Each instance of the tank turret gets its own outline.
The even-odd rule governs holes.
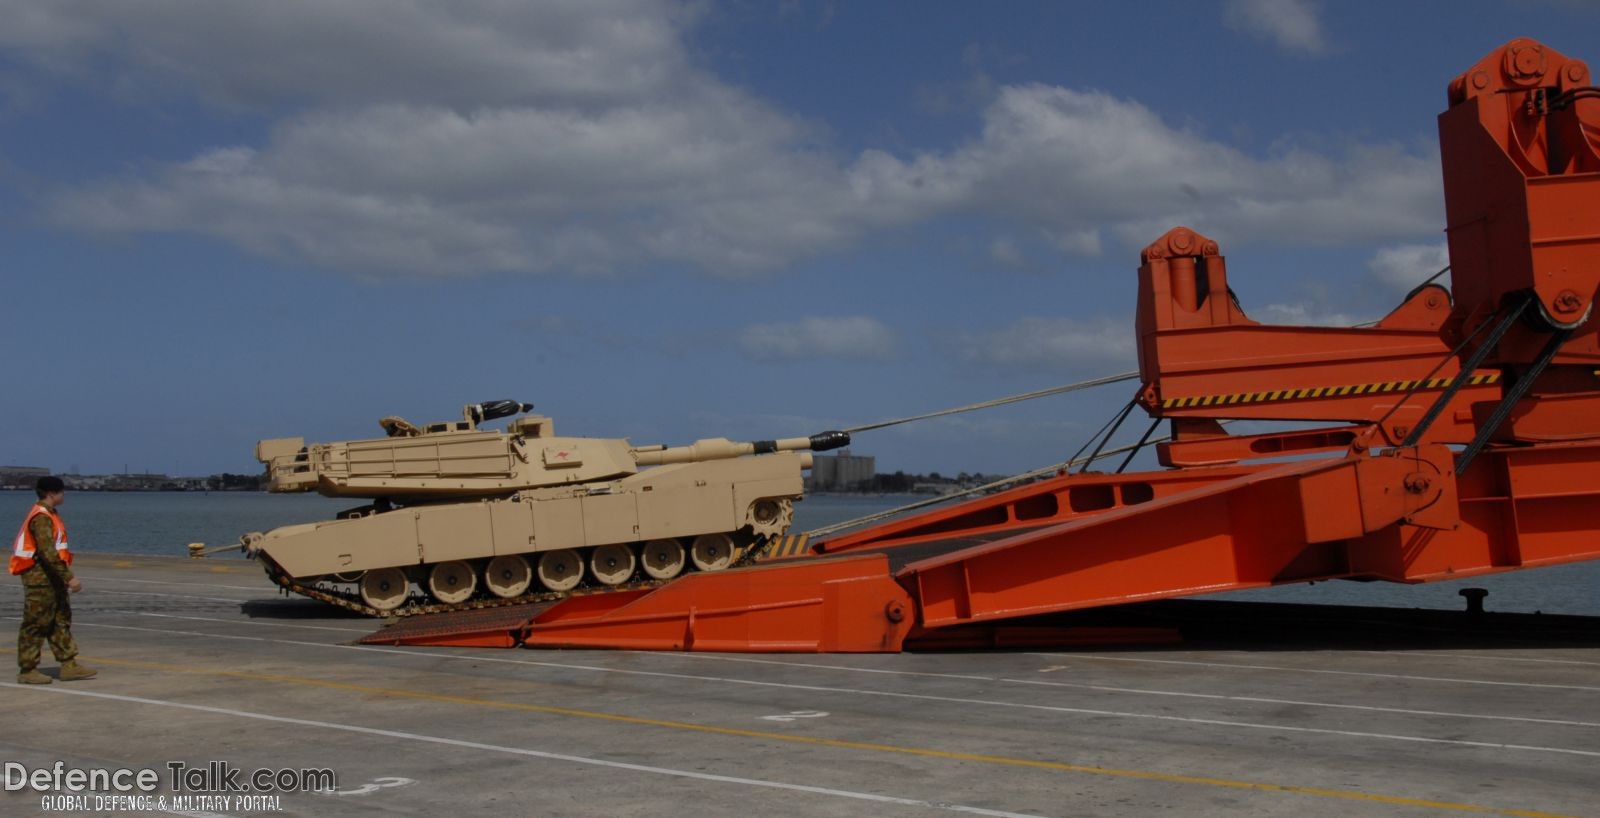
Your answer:
[[[666,581],[687,570],[719,570],[733,564],[748,548],[787,532],[812,453],[849,445],[847,432],[741,443],[718,437],[683,446],[633,446],[625,439],[556,436],[551,418],[530,413],[533,405],[502,399],[464,406],[460,420],[416,425],[394,415],[379,420],[384,437],[307,445],[301,437],[259,441],[255,455],[266,467],[269,491],[317,493],[373,501],[325,522],[290,526],[242,538],[248,554],[262,559],[270,575],[291,590],[382,615],[548,598],[591,586],[628,587]],[[482,423],[509,418],[503,430],[482,427]]]
[[[461,421],[432,423],[420,428],[397,416],[386,416],[378,422],[387,435],[383,438],[306,445],[301,437],[264,440],[257,444],[256,457],[267,467],[268,491],[284,493],[317,491],[325,496],[416,501],[427,497],[506,496],[520,490],[619,478],[638,473],[639,467],[707,461],[781,452],[822,451],[849,445],[849,435],[843,431],[769,441],[736,442],[721,438],[703,439],[687,446],[630,446],[626,439],[557,437],[549,417],[529,414],[511,421],[504,431],[480,429],[483,422],[531,411],[533,405],[502,400],[464,406]],[[809,458],[802,458],[803,467],[810,468]]]

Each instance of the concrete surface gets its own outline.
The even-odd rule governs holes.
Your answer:
[[[166,768],[167,761],[224,761],[238,768],[332,768],[341,794],[282,794],[281,815],[747,816],[980,815],[1099,816],[1293,814],[1297,816],[1600,815],[1600,624],[1560,618],[1500,620],[1486,632],[1453,630],[1450,615],[1309,611],[1256,603],[1139,609],[1131,618],[1177,618],[1197,624],[1179,648],[839,656],[758,656],[365,647],[347,645],[376,625],[310,601],[281,598],[252,562],[90,556],[79,560],[86,591],[75,597],[76,635],[99,679],[39,687],[5,686],[0,707],[0,760],[43,766]],[[42,815],[38,793],[0,792],[0,815]],[[0,585],[0,619],[12,630],[20,613],[20,586]],[[168,804],[175,815],[248,814],[233,804]]]

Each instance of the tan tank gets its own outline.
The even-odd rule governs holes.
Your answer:
[[[257,445],[257,458],[266,465],[270,492],[306,492],[373,500],[330,521],[288,526],[240,538],[248,555],[261,559],[271,577],[291,590],[378,616],[534,601],[595,589],[616,589],[665,582],[688,570],[726,569],[752,546],[787,531],[812,452],[848,445],[849,434],[834,431],[808,437],[752,442],[706,439],[683,447],[632,446],[624,439],[558,437],[549,417],[527,414],[533,406],[511,401],[466,405],[461,420],[417,427],[396,416],[381,419],[386,438],[306,445],[301,438],[266,439]],[[513,416],[504,431],[481,428],[484,422]]]

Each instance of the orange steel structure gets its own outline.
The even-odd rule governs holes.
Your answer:
[[[1143,600],[1335,578],[1419,583],[1600,557],[1600,344],[1591,315],[1600,280],[1600,96],[1585,65],[1531,40],[1515,39],[1450,83],[1448,111],[1439,116],[1452,286],[1423,285],[1375,326],[1358,328],[1270,327],[1251,320],[1234,300],[1218,243],[1184,227],[1171,230],[1142,251],[1136,325],[1142,383],[1136,401],[1154,418],[1170,421],[1173,439],[1159,446],[1160,472],[1064,475],[814,543],[805,553],[745,568],[687,576],[658,589],[577,597],[509,617],[379,632],[373,642],[738,651],[898,651],[909,646],[980,643],[973,628],[1046,613]],[[1219,423],[1227,419],[1316,421],[1330,426],[1247,436],[1228,435]]]

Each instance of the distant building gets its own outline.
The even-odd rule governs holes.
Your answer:
[[[51,475],[51,470],[43,467],[21,466],[11,466],[0,466],[0,487],[11,487],[32,488],[39,477]]]
[[[140,474],[124,474],[108,475],[105,487],[111,490],[136,491],[144,491],[161,490],[169,487],[174,483],[173,479],[164,474],[144,473]]]
[[[157,491],[262,491],[262,477],[258,475],[221,474],[206,476],[172,476],[154,473],[132,473],[89,475],[78,474],[74,471],[61,476],[67,489],[77,491],[144,492]],[[49,468],[0,465],[0,489],[19,489],[32,490],[38,478],[52,473]]]
[[[836,455],[815,455],[813,468],[806,480],[806,490],[814,492],[843,491],[857,490],[863,483],[871,481],[876,474],[875,457],[852,455],[848,449],[843,449]]]

